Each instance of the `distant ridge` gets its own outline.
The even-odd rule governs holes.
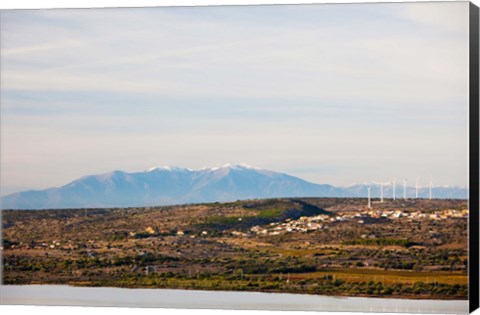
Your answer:
[[[58,188],[51,188],[43,190],[32,190],[11,194],[1,198],[1,209],[36,209],[114,207],[127,207],[184,204],[191,203],[220,202],[248,199],[255,199],[285,197],[366,197],[368,186],[364,184],[345,187],[336,187],[326,184],[315,184],[290,175],[247,165],[248,164],[228,164],[218,167],[195,170],[178,167],[162,166],[154,167],[144,171],[128,173],[118,170],[104,174],[85,176]],[[462,188],[434,187],[433,192],[434,198],[454,198],[465,199],[468,195],[468,189]],[[428,197],[428,188],[421,188],[419,197]],[[372,185],[372,197],[379,196],[379,189]],[[391,188],[385,186],[384,197],[391,197]],[[397,197],[401,197],[401,190],[397,185]],[[408,190],[408,194],[411,198],[413,194],[411,186]]]

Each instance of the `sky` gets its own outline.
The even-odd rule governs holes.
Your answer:
[[[1,195],[24,190],[57,187],[85,175],[104,173],[114,170],[141,171],[157,165],[171,165],[195,169],[233,163],[242,163],[290,174],[317,183],[340,185],[405,178],[427,185],[431,177],[435,185],[468,186],[468,2],[431,3],[386,3],[380,4],[187,7],[119,9],[1,10],[1,133]]]

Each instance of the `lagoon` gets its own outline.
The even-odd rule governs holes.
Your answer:
[[[395,312],[418,313],[468,314],[468,300],[432,300],[398,299],[351,297],[341,297],[310,295],[275,293],[248,292],[163,289],[136,289],[101,287],[78,287],[63,285],[0,285],[0,304],[15,305],[56,305],[137,307],[182,308],[211,309],[236,309],[325,311],[358,312]]]

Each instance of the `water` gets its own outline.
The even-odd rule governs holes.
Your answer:
[[[389,299],[379,298],[336,297],[275,293],[216,291],[176,290],[170,289],[141,289],[76,287],[61,285],[1,285],[0,290],[0,304],[21,305],[55,305],[141,307],[184,308],[252,309],[261,310],[287,310],[361,312],[396,312],[419,313],[468,314],[468,301],[426,300]]]

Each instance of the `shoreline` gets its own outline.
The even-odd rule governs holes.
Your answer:
[[[360,312],[421,313],[464,314],[468,313],[468,300],[426,300],[418,299],[414,300],[404,299],[313,295],[303,294],[261,292],[241,291],[215,291],[172,289],[143,289],[100,287],[82,287],[67,285],[9,285],[1,284],[1,305],[37,305],[119,307],[157,308],[219,309],[257,310],[320,311]]]
[[[182,291],[205,292],[245,293],[253,293],[276,294],[283,294],[303,296],[339,298],[371,298],[388,300],[389,299],[399,300],[428,301],[468,301],[468,297],[462,298],[458,298],[447,296],[430,298],[426,295],[420,295],[418,294],[393,296],[379,295],[374,294],[370,295],[363,294],[355,295],[318,294],[294,292],[259,290],[233,290],[190,288],[175,288],[157,287],[135,286],[112,286],[86,285],[71,283],[54,284],[50,283],[40,283],[18,284],[7,284],[1,283],[0,288],[3,286],[54,286],[59,287],[64,286],[74,288],[90,288],[113,289],[142,290],[173,290]]]

